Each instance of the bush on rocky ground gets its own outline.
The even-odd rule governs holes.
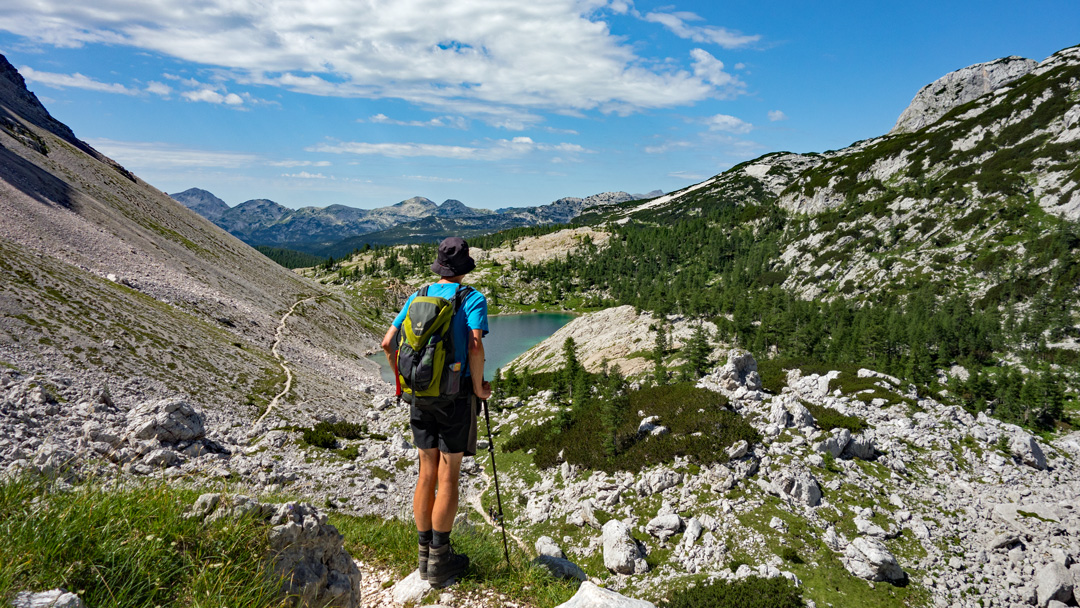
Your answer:
[[[798,589],[786,578],[780,577],[769,579],[752,577],[730,582],[721,580],[714,583],[676,592],[671,595],[669,603],[664,605],[668,608],[699,608],[703,607],[716,608],[803,608],[805,604]]]
[[[338,447],[337,439],[362,439],[367,438],[385,440],[386,436],[376,433],[371,433],[366,425],[346,422],[327,422],[323,421],[310,428],[298,428],[302,433],[304,443],[310,446],[328,449],[334,449]]]
[[[824,406],[818,405],[803,401],[802,403],[810,412],[818,426],[823,430],[827,432],[837,428],[843,428],[848,430],[853,434],[857,434],[868,428],[867,422],[863,419],[857,416],[845,415],[834,409]]]
[[[87,606],[117,606],[134,607],[224,605],[247,606],[278,606],[280,584],[269,573],[266,557],[269,550],[268,527],[251,520],[220,521],[210,525],[182,517],[185,509],[196,499],[198,492],[150,482],[118,488],[92,482],[76,486],[25,476],[0,482],[0,555],[0,603],[7,605],[18,592],[63,588],[77,593]]]
[[[698,388],[689,382],[672,385],[651,387],[629,392],[629,413],[617,429],[618,445],[615,455],[610,454],[601,439],[606,433],[599,404],[592,402],[568,412],[568,416],[523,429],[505,444],[505,451],[536,449],[532,459],[539,468],[557,465],[560,453],[566,461],[587,469],[639,471],[649,466],[673,461],[676,456],[688,456],[703,464],[727,461],[726,449],[740,439],[752,444],[760,440],[758,433],[740,416],[726,409],[727,399],[718,393]],[[655,416],[670,431],[665,434],[638,434],[641,416]]]

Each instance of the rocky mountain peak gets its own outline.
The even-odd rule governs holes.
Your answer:
[[[193,211],[204,217],[213,221],[219,218],[231,208],[223,201],[210,192],[199,188],[190,188],[182,192],[170,194],[169,196]]]
[[[43,106],[34,93],[27,89],[25,81],[18,70],[0,53],[0,105],[5,112],[0,111],[0,119],[6,123],[16,115],[36,126],[46,129],[87,152],[92,152],[91,148],[76,138],[73,132],[65,125],[51,116],[47,109]],[[102,159],[95,151],[91,153]],[[6,113],[9,118],[3,118]]]
[[[977,64],[949,73],[921,89],[900,116],[891,133],[913,132],[934,123],[952,109],[1000,88],[1031,72],[1038,65],[1037,61],[1016,56],[1010,56],[989,62]]]

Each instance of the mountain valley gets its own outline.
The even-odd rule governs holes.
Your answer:
[[[337,206],[291,210],[261,198],[231,208],[208,192],[194,189],[168,197],[81,141],[45,109],[10,63],[0,62],[0,465],[6,480],[43,479],[40,492],[0,521],[37,517],[32,506],[85,486],[181,488],[199,520],[255,515],[272,542],[295,533],[301,583],[287,589],[305,605],[612,606],[702,605],[688,600],[747,588],[752,598],[775,592],[781,606],[1074,606],[1080,599],[1080,145],[1080,46],[1038,62],[1013,57],[958,70],[921,90],[890,133],[822,154],[770,153],[677,192],[636,197],[620,192],[494,212],[419,197],[373,211]],[[502,494],[497,499],[485,436],[476,457],[464,459],[456,541],[477,558],[472,572],[449,590],[433,590],[418,579],[410,507],[418,471],[407,415],[368,356],[409,293],[430,281],[435,239],[457,231],[468,236],[478,268],[467,277],[498,315],[567,310],[580,316],[495,375],[490,427]],[[98,579],[76,579],[13,552],[39,570],[0,570],[0,596],[62,585],[107,603]],[[335,258],[292,273],[246,243],[302,249]],[[494,516],[499,501],[512,542],[505,566]]]

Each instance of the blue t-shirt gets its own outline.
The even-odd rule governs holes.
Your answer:
[[[484,295],[473,289],[469,295],[465,298],[458,313],[452,321],[452,335],[454,346],[454,361],[462,363],[464,371],[463,377],[471,375],[468,366],[468,337],[472,330],[480,329],[485,337],[488,333],[487,301]],[[440,297],[449,300],[454,296],[460,285],[455,283],[436,283],[429,286],[427,295],[433,297]],[[400,330],[405,318],[407,309],[419,292],[411,295],[393,322],[393,326]]]

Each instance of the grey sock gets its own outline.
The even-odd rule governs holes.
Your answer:
[[[418,531],[418,543],[422,546],[426,546],[431,544],[433,535],[433,531],[429,529],[425,531]]]
[[[437,531],[433,531],[433,535],[431,545],[433,547],[440,547],[449,543],[450,531],[444,532]]]

